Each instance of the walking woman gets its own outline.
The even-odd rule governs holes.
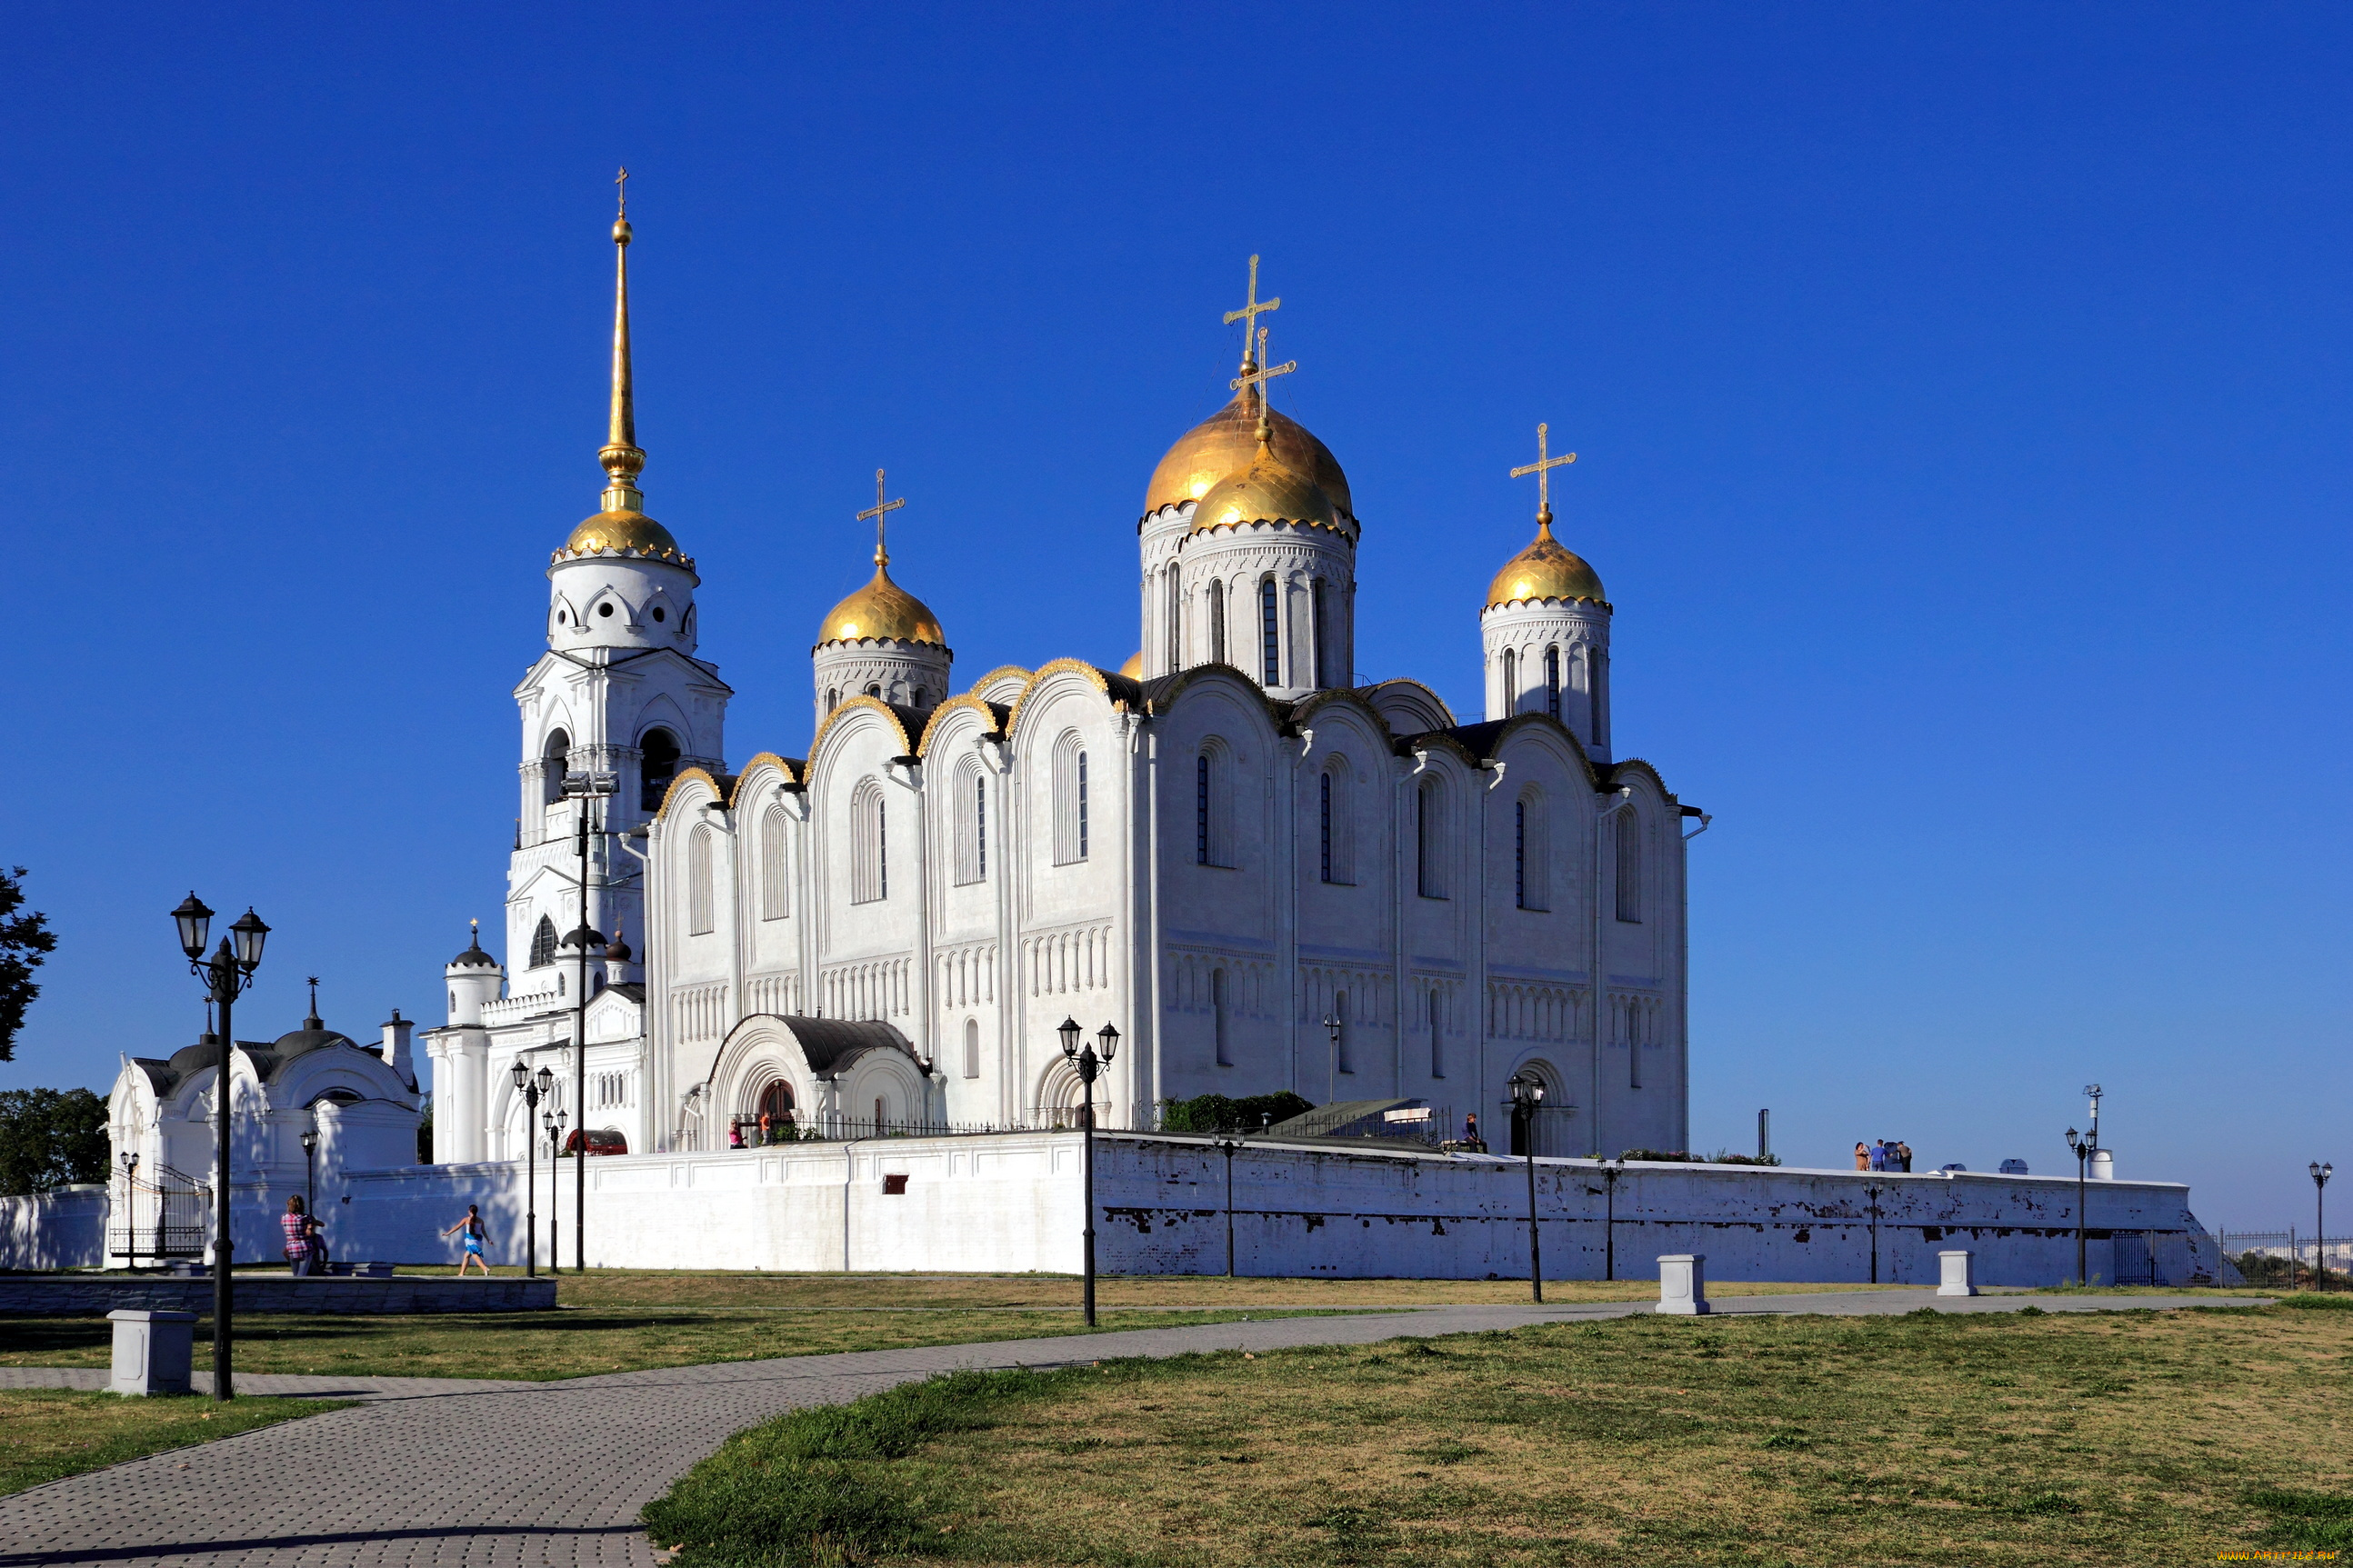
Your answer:
[[[486,1279],[490,1273],[484,1256],[486,1231],[477,1205],[470,1204],[465,1216],[440,1234],[445,1237],[462,1229],[464,1255],[460,1262],[459,1278],[464,1278],[469,1264],[479,1266]]]

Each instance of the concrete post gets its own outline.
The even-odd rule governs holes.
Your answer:
[[[1654,1310],[1660,1313],[1681,1315],[1704,1315],[1713,1311],[1704,1296],[1704,1255],[1660,1255],[1661,1300]]]
[[[1971,1297],[1978,1293],[1973,1282],[1972,1270],[1973,1253],[1966,1249],[1940,1250],[1941,1281],[1937,1293],[1939,1297]]]
[[[181,1394],[190,1392],[194,1312],[120,1309],[107,1314],[113,1326],[111,1392],[127,1395]]]

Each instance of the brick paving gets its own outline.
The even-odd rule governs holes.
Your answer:
[[[0,1499],[0,1568],[91,1563],[173,1565],[177,1568],[651,1568],[656,1560],[637,1521],[639,1509],[735,1431],[794,1408],[849,1400],[941,1372],[1236,1349],[1259,1351],[1493,1330],[1649,1311],[1649,1302],[1543,1307],[1460,1306],[1390,1310],[1377,1316],[1277,1319],[1064,1337],[699,1365],[544,1383],[250,1374],[238,1377],[242,1392],[358,1398],[352,1407],[134,1461]],[[1929,1290],[1720,1299],[1718,1311],[1885,1314],[1929,1305],[1957,1310],[2107,1310],[2196,1305],[2194,1297],[1938,1299]],[[0,1387],[103,1387],[102,1369],[0,1369]]]

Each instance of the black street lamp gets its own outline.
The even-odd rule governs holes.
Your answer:
[[[535,1077],[520,1057],[512,1063],[510,1079],[515,1089],[523,1095],[527,1111],[523,1120],[523,1140],[526,1150],[526,1276],[536,1278],[535,1151],[536,1140],[533,1133],[533,1112],[552,1087],[554,1075],[550,1068],[542,1065]]]
[[[2316,1289],[2325,1289],[2325,1271],[2326,1257],[2324,1189],[2333,1172],[2333,1163],[2314,1163],[2307,1167],[2316,1186],[2316,1268],[2314,1273],[2314,1281]]]
[[[1083,1310],[1085,1325],[1094,1327],[1097,1321],[1095,1300],[1096,1240],[1094,1211],[1093,1145],[1095,1126],[1092,1085],[1114,1058],[1121,1033],[1108,1022],[1097,1033],[1098,1045],[1081,1045],[1082,1027],[1068,1016],[1058,1031],[1064,1056],[1075,1068],[1085,1088],[1082,1112],[1082,1181],[1085,1213],[1083,1237]]]
[[[1243,1144],[1241,1134],[1237,1130],[1220,1129],[1214,1141],[1225,1156],[1225,1193],[1226,1277],[1231,1279],[1236,1277],[1236,1255],[1234,1226],[1233,1184],[1233,1156]]]
[[[134,1272],[138,1269],[136,1245],[136,1171],[140,1157],[135,1151],[122,1152],[120,1158],[125,1179],[124,1200],[126,1256],[129,1268]],[[157,1246],[159,1265],[161,1246],[161,1222],[159,1217]]]
[[[207,996],[219,1010],[215,1106],[216,1127],[215,1188],[214,1398],[222,1403],[234,1397],[232,1373],[233,1261],[230,1202],[233,1023],[234,999],[251,985],[269,930],[249,906],[209,958],[206,956],[212,911],[192,893],[173,911],[180,943],[194,974],[205,983]]]
[[[2086,1189],[2086,1173],[2089,1161],[2096,1147],[2096,1135],[2080,1135],[2077,1130],[2072,1127],[2065,1131],[2068,1145],[2078,1160],[2079,1172],[2076,1237],[2076,1283],[2079,1287],[2087,1285],[2085,1213]]]
[[[591,820],[596,802],[617,794],[617,776],[610,772],[566,773],[562,792],[578,801],[575,838],[578,870],[577,884],[579,924],[573,935],[578,944],[574,1032],[575,1089],[584,1111],[582,1147],[576,1158],[586,1159],[585,1117],[587,1100],[586,1089],[586,1016],[589,996],[588,952],[592,940],[601,940],[589,924],[590,842],[592,832],[601,839],[607,829],[601,819],[592,828]],[[585,1181],[575,1179],[575,1274],[585,1271]],[[526,1121],[525,1133],[528,1140],[530,1129]]]
[[[551,1186],[550,1275],[560,1274],[560,1184],[558,1158],[561,1152],[568,1113],[561,1110],[542,1111],[542,1124],[548,1136],[551,1152]]]
[[[1535,1114],[1540,1110],[1546,1088],[1541,1079],[1530,1074],[1515,1074],[1507,1083],[1512,1102],[1524,1128],[1523,1140],[1527,1175],[1530,1254],[1530,1280],[1534,1302],[1542,1304],[1542,1279],[1534,1151]]]
[[[315,1152],[320,1140],[314,1112],[311,1126],[301,1135],[300,1142],[305,1154],[306,1163],[306,1209],[315,1216],[316,1211],[315,1179]]]

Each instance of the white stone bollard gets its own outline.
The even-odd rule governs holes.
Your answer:
[[[1970,1297],[1978,1293],[1972,1279],[1972,1252],[1966,1249],[1940,1251],[1941,1282],[1937,1293],[1941,1297]]]
[[[118,1394],[137,1395],[184,1394],[190,1392],[193,1330],[195,1313],[168,1310],[117,1310],[107,1314],[113,1326],[111,1390]]]
[[[1662,1255],[1656,1259],[1660,1267],[1661,1299],[1655,1310],[1659,1313],[1681,1315],[1704,1315],[1713,1311],[1704,1296],[1704,1267],[1705,1255]]]

